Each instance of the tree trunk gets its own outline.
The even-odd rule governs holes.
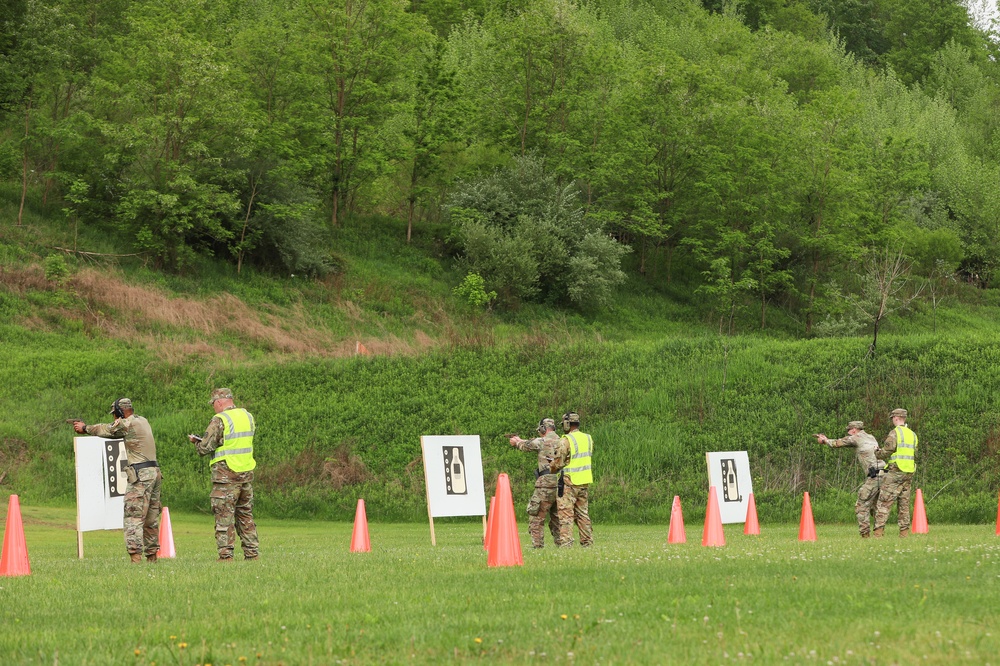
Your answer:
[[[26,198],[28,171],[28,142],[30,126],[31,99],[29,95],[25,116],[25,127],[22,160],[22,189],[17,220],[17,226],[20,227],[23,223],[23,214]]]
[[[238,255],[237,274],[239,275],[241,271],[242,262],[245,252],[242,246],[244,241],[248,225],[249,218],[251,214],[253,202],[256,194],[256,181],[253,181],[251,195],[248,204],[240,239],[240,248]]]

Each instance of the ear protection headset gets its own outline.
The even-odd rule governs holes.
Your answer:
[[[124,414],[119,404],[120,398],[115,400],[112,410],[112,415],[119,419],[124,418]]]

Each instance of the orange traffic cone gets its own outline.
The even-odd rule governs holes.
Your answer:
[[[745,535],[759,535],[760,531],[755,502],[754,494],[750,492],[747,510],[744,532]]]
[[[725,546],[725,540],[716,490],[715,486],[710,486],[709,495],[702,541],[702,545],[714,547],[721,546]]]
[[[508,474],[502,473],[498,477],[493,521],[494,525],[490,531],[490,542],[488,548],[488,558],[487,563],[489,567],[523,565],[523,559],[517,527],[509,479]]]
[[[925,508],[921,489],[916,490],[915,504],[911,526],[911,530],[913,534],[928,534],[928,526]]]
[[[160,546],[157,555],[157,559],[177,557],[172,533],[172,527],[168,507],[162,507],[159,530],[159,542]]]
[[[20,509],[19,499],[17,495],[10,495],[2,553],[0,557],[0,576],[13,576],[30,575],[31,572]]]
[[[369,552],[371,549],[366,514],[364,499],[359,499],[357,505],[350,551],[353,552]]]
[[[489,551],[489,546],[494,523],[494,513],[496,497],[494,496],[491,498],[487,521],[486,532],[483,543],[484,550]]]
[[[798,541],[815,541],[817,540],[809,493],[805,491],[803,501]]]
[[[681,502],[679,496],[675,496],[673,501],[668,532],[668,544],[675,544],[686,543],[686,536],[681,506]]]

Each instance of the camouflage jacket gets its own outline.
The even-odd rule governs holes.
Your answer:
[[[553,488],[558,486],[559,473],[549,473],[550,462],[555,458],[560,439],[556,432],[550,431],[543,437],[538,437],[524,441],[516,445],[519,450],[537,452],[538,456],[538,462],[536,468],[536,478],[535,487],[544,488]],[[540,477],[537,472],[544,472]]]
[[[87,434],[110,439],[123,439],[127,454],[129,464],[151,461],[156,461],[156,447],[152,431],[147,419],[135,414],[126,417],[120,418],[109,424],[101,424],[87,425],[85,429]]]
[[[857,451],[857,460],[862,468],[863,472],[867,473],[870,467],[877,465],[876,453],[880,449],[876,438],[861,429],[856,435],[850,435],[834,440],[827,440],[828,445],[833,448],[846,447],[856,447]]]
[[[213,417],[200,441],[195,443],[196,450],[200,456],[212,455],[224,442],[225,427],[222,418],[217,415]]]

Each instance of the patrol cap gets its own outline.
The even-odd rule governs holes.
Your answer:
[[[574,412],[568,412],[562,415],[562,422],[566,422],[579,424],[580,420],[578,413]]]
[[[890,417],[896,417],[907,418],[907,409],[898,408],[890,411]]]
[[[854,429],[863,430],[865,424],[861,421],[852,421],[847,424],[847,430]]]
[[[133,408],[132,403],[130,399],[126,397],[122,397],[115,401],[112,405],[109,414],[114,415],[116,406],[123,411]]]
[[[553,419],[545,417],[541,419],[538,424],[537,429],[540,433],[548,429],[555,429],[555,423]]]
[[[233,395],[232,391],[228,388],[217,388],[212,391],[210,401],[210,405],[218,400],[225,399],[233,399]]]

